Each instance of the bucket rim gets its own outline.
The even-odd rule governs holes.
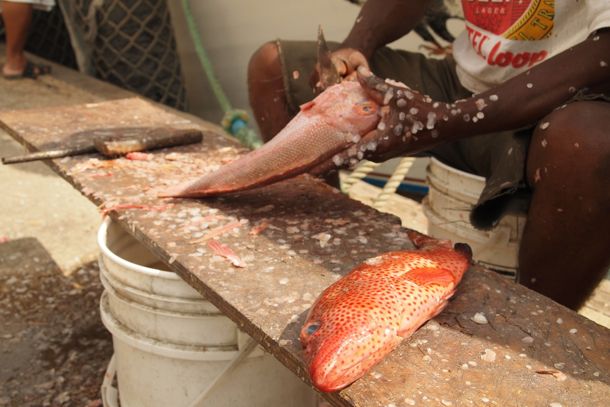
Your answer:
[[[466,178],[481,182],[485,182],[485,177],[480,176],[463,171],[446,164],[434,157],[430,157],[430,161],[435,165],[447,171],[458,174]]]
[[[167,341],[160,341],[137,332],[126,326],[115,318],[110,309],[108,293],[103,291],[99,304],[101,321],[105,327],[112,335],[114,340],[118,340],[141,351],[168,358],[196,361],[223,361],[232,359],[238,352],[238,345],[212,346],[174,344]]]
[[[121,295],[109,280],[107,275],[100,274],[100,279],[105,290],[110,295],[129,307],[138,309],[139,310],[169,317],[182,318],[190,318],[194,319],[205,318],[213,318],[225,315],[220,312],[194,312],[170,310],[165,309],[148,305],[123,296]]]
[[[106,217],[103,221],[98,230],[97,239],[98,246],[103,254],[114,262],[128,269],[151,276],[171,280],[177,280],[181,278],[174,272],[161,270],[145,266],[131,262],[119,256],[108,247],[106,243],[107,232],[110,225],[113,222],[111,218]]]
[[[100,279],[107,280],[107,283],[111,285],[115,291],[119,292],[122,291],[141,298],[145,298],[152,301],[190,306],[201,306],[202,304],[212,304],[201,295],[194,297],[177,296],[169,294],[161,294],[157,292],[147,291],[141,289],[127,284],[114,276],[108,269],[101,256],[98,259],[98,264],[100,271]],[[199,294],[196,290],[195,293]],[[117,288],[118,285],[121,288]]]

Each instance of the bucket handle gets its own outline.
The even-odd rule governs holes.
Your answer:
[[[215,387],[238,366],[240,362],[244,360],[256,347],[257,343],[252,338],[248,338],[244,345],[233,358],[218,375],[208,386],[205,390],[201,392],[195,400],[189,404],[189,407],[200,407],[204,405],[202,404]],[[118,392],[112,383],[116,374],[116,366],[115,355],[113,354],[108,364],[100,390],[103,407],[119,407],[118,400]]]
[[[203,403],[215,387],[238,366],[240,362],[246,358],[256,347],[257,343],[251,338],[249,338],[245,344],[237,353],[234,357],[207,387],[194,401],[190,403],[188,407],[199,407],[203,406]]]
[[[119,407],[118,402],[118,391],[112,384],[114,378],[116,373],[115,357],[114,353],[111,358],[107,367],[101,387],[101,393],[102,403],[104,407]]]

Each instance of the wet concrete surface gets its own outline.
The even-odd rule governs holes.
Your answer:
[[[69,276],[64,276],[49,254],[35,238],[25,238],[0,243],[0,406],[22,407],[35,406],[102,406],[99,393],[105,370],[112,353],[112,339],[101,323],[99,315],[99,300],[102,290],[96,263],[89,263],[82,266]]]

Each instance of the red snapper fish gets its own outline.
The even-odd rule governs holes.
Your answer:
[[[328,392],[340,390],[361,377],[422,325],[443,310],[469,266],[472,254],[469,245],[458,243],[452,248],[450,241],[434,239],[410,230],[408,235],[418,249],[389,252],[365,261],[344,277],[324,290],[312,307],[300,334],[300,339],[304,349],[304,355],[312,382],[321,391]]]
[[[375,128],[380,120],[379,105],[369,98],[357,81],[344,81],[328,88],[312,101],[302,105],[299,113],[270,141],[258,149],[250,152],[210,173],[198,179],[171,188],[161,194],[162,197],[206,197],[245,190],[283,180],[306,172],[357,142],[359,138]]]

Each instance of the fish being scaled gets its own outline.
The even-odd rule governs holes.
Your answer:
[[[241,157],[198,179],[181,184],[161,193],[160,197],[205,197],[240,191],[265,185],[301,174],[330,159],[339,152],[344,150],[357,142],[359,138],[375,128],[380,120],[380,106],[369,98],[358,82],[347,80],[328,88],[312,101],[302,105],[299,113],[270,141],[258,149],[250,152]]]
[[[304,349],[304,355],[312,382],[321,391],[328,392],[340,390],[361,377],[422,325],[443,310],[469,266],[472,254],[468,244],[457,243],[453,248],[450,241],[434,239],[410,230],[409,237],[418,249],[384,253],[361,264],[341,279],[324,290],[312,307],[300,334],[300,339]]]

